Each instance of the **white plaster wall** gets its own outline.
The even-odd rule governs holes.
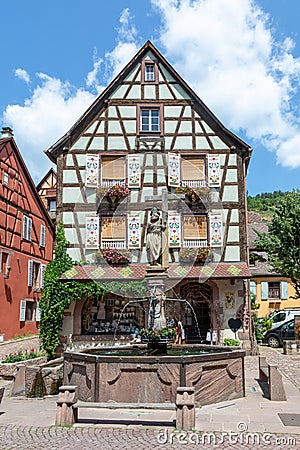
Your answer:
[[[79,187],[64,187],[63,190],[63,203],[83,203],[83,199]]]
[[[145,85],[144,88],[144,93],[145,99],[154,99],[156,98],[156,94],[155,92],[156,86],[154,85]],[[141,97],[140,95],[139,99]]]
[[[179,130],[179,134],[182,133],[191,133],[192,131],[192,126],[191,122],[187,121],[183,121],[185,122],[181,122]]]
[[[176,139],[174,147],[174,149],[180,150],[183,149],[192,149],[192,137],[182,137],[178,136]]]
[[[124,120],[123,122],[125,129],[126,133],[136,133],[136,120]]]
[[[232,262],[240,261],[240,247],[238,246],[227,246],[225,252],[224,260],[227,261],[234,261]]]
[[[174,121],[165,120],[164,125],[164,129],[165,133],[169,134],[173,133],[171,134],[175,133],[177,123],[178,122]]]
[[[64,170],[63,173],[63,183],[68,183],[77,184],[78,182],[77,175],[75,170]]]
[[[125,150],[127,149],[126,145],[125,140],[124,138],[120,136],[121,137],[108,137],[108,150],[114,150],[116,149],[121,150]]]
[[[108,133],[117,134],[121,134],[122,132],[122,130],[119,121],[109,121],[108,124]]]
[[[76,143],[71,147],[71,150],[85,149],[88,141],[89,141],[90,138],[88,137],[80,137]]]
[[[229,226],[228,235],[228,242],[239,242],[239,227],[237,226]]]
[[[229,165],[237,165],[237,158],[236,154],[230,154],[229,159]]]
[[[130,90],[127,97],[129,99],[141,99],[141,86],[139,85],[133,85]]]
[[[179,118],[181,110],[181,107],[179,106],[165,106],[164,109],[164,116],[166,117],[170,117]]]
[[[136,107],[134,106],[120,106],[119,108],[121,116],[123,117],[130,118],[136,118]]]
[[[197,136],[196,139],[196,145],[197,149],[202,150],[210,150],[210,146],[206,138],[202,136],[202,137]]]
[[[224,149],[228,149],[228,147],[219,137],[215,136],[211,136],[210,139],[212,143],[214,148],[218,150]]]
[[[231,222],[239,222],[239,211],[236,209],[232,209],[231,214]]]
[[[94,137],[89,148],[89,150],[103,150],[104,148],[104,137],[99,136],[95,136],[97,137]]]
[[[225,186],[224,188],[222,201],[225,202],[238,202],[238,186]]]
[[[226,182],[237,182],[237,169],[227,169]]]

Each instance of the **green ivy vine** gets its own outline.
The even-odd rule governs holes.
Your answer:
[[[43,292],[39,304],[41,313],[40,330],[40,336],[41,346],[47,355],[48,359],[53,359],[60,344],[60,333],[62,329],[64,311],[68,308],[72,301],[76,301],[93,296],[101,296],[106,293],[112,292],[125,297],[137,298],[145,296],[147,292],[147,285],[146,281],[119,281],[97,282],[91,281],[86,283],[73,280],[61,282],[60,278],[63,273],[72,268],[74,264],[67,252],[69,243],[65,237],[63,222],[59,220],[56,230],[56,244],[54,250],[54,259],[48,264],[45,272]]]

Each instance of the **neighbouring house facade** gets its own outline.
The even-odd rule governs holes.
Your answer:
[[[237,336],[248,346],[251,338],[248,281],[250,274],[247,259],[247,232],[245,179],[251,151],[249,146],[225,128],[153,45],[149,40],[69,131],[46,152],[51,160],[57,164],[57,218],[63,220],[71,257],[76,261],[86,261],[62,276],[62,281],[68,280],[127,283],[131,281],[146,283],[149,292],[159,287],[167,296],[168,317],[175,321],[181,319],[187,332],[187,340],[192,341],[197,320],[203,340],[207,339],[209,330],[214,330],[209,339],[221,343],[227,337],[236,337],[228,322],[241,325]],[[130,334],[137,327],[146,326],[149,312],[144,304],[134,304],[135,296],[123,298],[115,287],[112,292],[99,299],[86,299],[71,305],[65,316],[63,334],[74,339],[107,339],[113,334],[117,324],[119,333]],[[131,303],[120,319],[122,308],[129,300]],[[170,299],[184,299],[180,303]]]
[[[56,172],[51,168],[41,180],[36,187],[38,194],[42,200],[43,203],[50,216],[54,223],[56,218],[56,187],[57,179]]]
[[[12,130],[8,127],[2,129],[0,143],[0,260],[1,264],[0,279],[0,334],[3,341],[19,335],[38,333],[40,316],[38,304],[43,286],[43,277],[46,266],[52,257],[54,229],[50,218],[37,192],[32,179],[14,140]]]
[[[268,233],[268,224],[263,221],[261,215],[255,212],[249,211],[248,217],[250,264],[251,275],[250,286],[250,290],[256,297],[256,302],[259,306],[257,313],[257,317],[265,317],[275,310],[293,308],[300,308],[300,299],[295,299],[295,290],[290,279],[274,272],[267,260],[267,254],[256,249],[255,241],[258,237],[256,231],[260,233]],[[258,257],[262,257],[265,261]]]

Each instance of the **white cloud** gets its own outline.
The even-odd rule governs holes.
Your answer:
[[[83,113],[94,100],[95,96],[89,92],[82,89],[74,90],[70,84],[42,73],[37,75],[42,83],[35,88],[31,97],[25,100],[24,105],[8,105],[4,113],[3,122],[12,126],[16,141],[33,177],[38,182],[49,169],[50,165],[48,158],[44,155],[43,150],[46,149],[62,136],[74,123]]]
[[[138,40],[138,33],[135,27],[132,23],[132,17],[128,8],[125,8],[121,14],[120,19],[120,28],[118,28],[118,35],[117,44],[113,51],[109,52],[106,52],[105,56],[106,58],[107,68],[109,75],[113,77],[117,76],[124,67],[133,57],[139,49]]]
[[[19,68],[15,70],[15,76],[20,79],[24,81],[28,84],[30,83],[30,77],[27,71],[23,69]]]
[[[89,87],[94,87],[99,94],[103,89],[103,86],[98,85],[98,77],[101,65],[103,63],[103,59],[97,57],[97,50],[98,49],[94,48],[93,61],[93,69],[87,74],[86,81],[86,85]]]
[[[294,43],[290,37],[281,42],[276,40],[269,18],[253,0],[151,0],[161,16],[162,22],[160,33],[160,40],[165,49],[167,58],[173,61],[177,70],[194,89],[210,109],[230,128],[238,132],[243,130],[249,139],[262,141],[267,148],[276,152],[278,163],[288,167],[300,167],[300,159],[294,149],[296,138],[300,132],[297,115],[293,101],[293,97],[297,92],[300,75],[300,59],[292,55]]]

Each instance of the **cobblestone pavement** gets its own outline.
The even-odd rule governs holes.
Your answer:
[[[5,358],[6,355],[10,353],[18,352],[20,350],[20,346],[22,346],[22,350],[25,351],[25,350],[30,351],[33,347],[35,350],[39,350],[39,337],[37,336],[32,336],[34,337],[29,337],[12,341],[6,341],[2,343],[0,343],[0,361]]]
[[[239,450],[246,449],[256,450],[273,448],[291,450],[300,449],[300,435],[288,435],[253,433],[242,433],[236,434],[222,433],[180,432],[175,432],[170,429],[143,430],[135,429],[94,428],[88,427],[80,428],[50,427],[46,428],[38,427],[18,427],[9,425],[0,429],[0,450],[10,450],[14,449],[23,450],[41,449],[56,450],[89,450],[94,449],[105,450],[112,449],[133,450],[138,449],[142,450],[153,449],[183,449],[190,448]]]

